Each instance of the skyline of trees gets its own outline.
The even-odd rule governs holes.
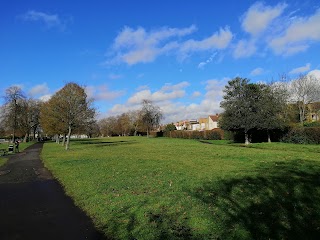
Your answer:
[[[117,116],[112,116],[96,119],[96,110],[92,107],[93,99],[88,99],[84,88],[74,83],[67,83],[64,87],[54,94],[48,101],[44,102],[27,97],[20,87],[13,86],[6,89],[5,103],[0,107],[0,135],[9,136],[13,139],[17,136],[25,141],[30,138],[35,138],[37,132],[44,131],[44,134],[65,136],[63,141],[69,139],[68,135],[72,133],[81,135],[94,136],[135,135],[139,132],[146,132],[148,136],[150,131],[158,127],[163,117],[161,109],[148,99],[142,100],[140,109],[128,111]],[[296,79],[291,81],[286,78],[286,82],[276,82],[271,84],[255,83],[249,83],[249,79],[237,77],[229,82],[225,89],[226,97],[229,93],[232,104],[227,104],[225,99],[221,103],[221,108],[229,107],[239,115],[232,120],[227,128],[224,121],[220,120],[225,129],[243,129],[245,135],[252,129],[265,130],[268,134],[268,141],[271,141],[270,134],[274,129],[283,129],[290,122],[295,124],[296,118],[302,124],[307,120],[307,116],[311,111],[320,114],[320,81],[314,77],[307,75],[301,75]],[[231,119],[230,113],[226,110],[223,114],[225,119]],[[81,107],[77,110],[71,107],[73,103]],[[252,114],[244,114],[246,108],[250,110]],[[233,102],[237,98],[245,101]],[[243,119],[245,123],[239,123],[239,119]],[[245,136],[246,143],[250,136]],[[79,110],[88,107],[87,111]],[[315,118],[319,120],[319,114]]]

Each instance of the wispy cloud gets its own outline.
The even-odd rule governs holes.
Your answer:
[[[203,69],[206,65],[212,62],[214,58],[217,54],[217,52],[216,52],[210,56],[207,60],[199,63],[198,66],[199,69]]]
[[[49,93],[49,88],[47,84],[48,83],[45,83],[37,85],[30,89],[29,94],[34,97],[34,96],[41,95],[45,95]]]
[[[267,5],[262,2],[257,2],[251,6],[241,19],[241,26],[244,32],[249,34],[249,36],[238,40],[234,45],[233,56],[236,58],[250,57],[260,51],[272,50],[276,55],[289,56],[306,51],[311,45],[313,43],[320,41],[320,8],[315,13],[308,16],[298,17],[299,11],[292,11],[288,13],[285,12],[288,6],[286,3],[280,3],[274,6]]]
[[[286,4],[282,3],[279,4],[273,7],[272,6],[268,6],[261,2],[256,2],[258,3],[253,4],[244,15],[242,21],[242,28],[247,32],[254,36],[255,36],[266,30],[272,21],[281,15],[284,10],[287,6]]]
[[[297,74],[306,72],[310,70],[311,65],[312,64],[308,63],[304,66],[303,66],[296,68],[292,69],[289,73],[290,74]]]
[[[25,21],[36,22],[40,22],[44,23],[47,28],[58,28],[61,30],[65,30],[66,26],[66,21],[64,21],[56,14],[50,14],[43,12],[33,10],[29,10],[29,11],[22,15],[21,14],[21,18]]]
[[[197,29],[195,25],[191,25],[190,27],[184,28],[170,28],[166,27],[159,29],[155,29],[148,31],[141,27],[134,29],[126,26],[116,37],[109,53],[110,59],[105,63],[125,63],[129,65],[133,65],[139,63],[146,63],[153,62],[158,57],[164,55],[172,54],[178,57],[182,60],[189,56],[191,54],[195,52],[227,48],[233,36],[228,27],[222,28],[217,32],[214,33],[210,36],[201,40],[197,40],[190,38],[186,39],[186,36],[190,35],[196,31]]]
[[[87,94],[89,98],[92,98],[97,101],[109,100],[113,100],[122,96],[126,93],[125,92],[124,90],[118,91],[110,91],[106,85],[102,85],[98,86],[87,86],[85,89]]]
[[[139,104],[141,103],[143,99],[149,99],[157,103],[159,102],[166,101],[183,97],[185,96],[185,88],[189,86],[189,82],[182,82],[174,85],[170,84],[166,84],[158,91],[156,91],[152,93],[150,89],[143,89],[139,91],[134,94],[128,99],[128,103],[131,104]]]
[[[233,54],[234,58],[239,59],[237,58],[249,57],[251,56],[257,51],[257,47],[254,39],[250,39],[252,40],[240,40],[236,45]]]
[[[264,69],[259,67],[254,69],[250,72],[251,77],[252,76],[256,76],[261,75],[264,71]]]
[[[113,80],[120,79],[123,77],[121,74],[114,74],[112,73],[108,75],[108,78]]]
[[[218,50],[225,49],[230,43],[232,39],[233,35],[229,28],[225,27],[226,28],[222,28],[217,32],[213,33],[210,37],[200,40],[196,40],[192,39],[186,41],[182,43],[179,49],[180,55],[182,59],[186,58],[190,54],[196,52],[211,50]]]
[[[199,103],[187,103],[180,101],[185,95],[185,88],[190,84],[187,82],[182,82],[174,85],[166,84],[160,88],[160,90],[153,92],[149,89],[144,89],[135,93],[128,99],[127,103],[114,105],[107,115],[117,115],[130,110],[141,108],[141,100],[146,98],[155,102],[161,109],[165,117],[164,122],[173,122],[186,119],[191,119],[208,116],[209,114],[213,114],[221,112],[220,106],[220,102],[222,99],[224,87],[229,79],[230,78],[224,78],[220,80],[216,79],[209,80],[205,82],[205,95],[198,91],[193,92],[192,97],[204,97]]]
[[[272,39],[269,44],[270,48],[277,54],[280,55],[289,56],[301,52],[306,51],[310,46],[312,42],[320,42],[320,9],[318,9],[315,14],[307,17],[298,17],[294,18],[289,26],[280,34]]]

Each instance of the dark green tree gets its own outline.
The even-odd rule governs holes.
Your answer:
[[[274,84],[270,85],[262,84],[257,84],[259,85],[261,97],[259,102],[257,102],[259,110],[258,114],[260,120],[259,124],[258,129],[264,130],[267,132],[268,142],[271,142],[271,131],[276,130],[282,129],[287,126],[288,114],[288,104],[287,106],[288,93],[286,89],[280,85]]]
[[[245,136],[245,144],[250,144],[249,131],[258,128],[260,123],[259,114],[259,104],[258,104],[261,99],[261,89],[259,85],[249,83],[249,79],[237,77],[229,82],[227,86],[225,86],[223,99],[225,99],[221,102],[221,106],[224,110],[219,122],[220,127],[225,130],[237,132],[243,132]]]

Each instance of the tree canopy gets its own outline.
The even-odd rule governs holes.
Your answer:
[[[72,131],[79,129],[84,128],[90,123],[94,120],[95,114],[95,109],[91,105],[92,101],[88,98],[84,88],[75,83],[68,83],[60,90],[54,94],[48,102],[44,104],[41,110],[41,124],[43,128],[47,131],[51,133],[62,134],[67,134],[66,150],[70,149],[69,148],[69,144]]]
[[[286,104],[284,93],[278,88],[259,83],[255,84],[250,82],[249,79],[238,77],[228,82],[228,86],[225,86],[223,100],[220,105],[224,109],[219,124],[222,129],[237,132],[243,132],[245,136],[245,143],[249,144],[250,141],[249,134],[251,130],[258,129],[267,130],[268,133],[271,130],[281,128],[284,121],[284,115],[281,114]],[[268,134],[268,139],[270,142],[270,135]]]

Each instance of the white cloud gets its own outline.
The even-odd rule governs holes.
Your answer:
[[[280,16],[286,7],[288,5],[281,3],[273,7],[264,5],[265,4],[261,2],[257,2],[250,7],[248,11],[244,14],[242,22],[242,28],[247,32],[254,36],[259,34],[265,30],[266,30],[270,23],[275,19]]]
[[[304,66],[292,69],[289,73],[290,74],[297,74],[306,72],[310,70],[311,65],[312,64],[308,63]]]
[[[201,92],[197,91],[196,91],[192,93],[192,98],[196,98],[201,96],[202,95]]]
[[[311,43],[316,41],[320,41],[320,9],[314,15],[307,17],[300,17],[294,18],[289,26],[279,36],[275,37],[270,41],[269,46],[276,54],[281,55],[287,56],[302,52],[308,49]]]
[[[250,73],[251,76],[256,76],[261,75],[264,71],[264,69],[259,67],[260,68],[257,68],[253,69]]]
[[[234,58],[240,58],[252,56],[255,53],[257,49],[256,44],[254,40],[240,40],[236,45],[236,46],[233,53]]]
[[[47,94],[45,95],[44,95],[40,97],[39,96],[39,100],[45,102],[49,100],[51,100],[49,99],[53,96],[51,94]]]
[[[89,98],[92,98],[97,101],[106,100],[112,100],[117,98],[125,94],[125,92],[123,91],[111,91],[104,85],[100,85],[102,86],[87,86],[85,89],[87,94]]]
[[[167,91],[180,90],[180,89],[188,87],[190,84],[188,82],[184,81],[182,82],[181,82],[177,84],[174,85],[166,83],[161,89],[163,91]]]
[[[43,12],[31,10],[21,16],[24,21],[39,21],[44,23],[48,28],[57,27],[61,29],[63,29],[65,28],[65,24],[60,18],[57,14],[48,14]]]
[[[206,61],[202,62],[199,63],[198,66],[199,69],[203,69],[205,66],[206,65],[212,62],[214,58],[217,54],[217,52],[216,52],[210,56]]]
[[[196,31],[198,29],[192,24],[189,28],[170,28],[166,27],[159,29],[148,31],[141,27],[134,29],[126,27],[121,31],[115,39],[109,54],[112,58],[106,62],[106,64],[117,63],[125,63],[129,65],[133,65],[139,63],[146,63],[153,62],[158,57],[163,55],[172,54],[177,55],[182,60],[186,58],[190,53],[215,49],[223,49],[228,46],[233,36],[228,27],[222,28],[217,32],[212,34],[210,37],[200,40],[189,39],[181,40],[182,39]]]
[[[225,27],[224,29],[220,28],[219,32],[214,33],[209,37],[202,40],[196,40],[192,39],[188,40],[181,44],[181,46],[179,50],[180,54],[180,57],[183,59],[189,55],[190,53],[202,51],[221,49],[225,49],[230,43],[232,39],[233,35],[229,28]]]
[[[311,71],[307,74],[313,76],[320,80],[320,70],[316,69]]]
[[[221,111],[220,106],[220,102],[222,99],[224,87],[229,79],[225,78],[221,80],[210,80],[206,81],[205,91],[207,92],[203,95],[198,91],[193,93],[193,95],[198,97],[203,96],[203,99],[198,103],[187,103],[178,101],[186,94],[183,89],[178,90],[177,87],[186,87],[189,85],[184,82],[174,85],[165,84],[159,91],[152,92],[148,89],[140,91],[132,95],[128,100],[126,104],[116,104],[108,113],[108,115],[117,115],[127,111],[141,108],[141,99],[147,98],[154,101],[154,103],[160,107],[165,117],[164,123],[174,122],[186,119],[196,119],[200,117],[206,117],[211,114],[220,113]],[[164,92],[163,89],[170,89],[170,92]]]
[[[37,85],[32,88],[31,89],[29,92],[30,95],[33,96],[41,95],[45,95],[49,93],[49,88],[47,84],[48,83],[45,83]]]
[[[177,43],[173,42],[168,42],[169,39],[175,37],[181,37],[190,34],[196,30],[196,26],[192,25],[190,27],[181,29],[175,28],[169,28],[165,27],[160,29],[147,32],[144,28],[140,27],[136,30],[129,27],[125,27],[118,35],[115,39],[112,50],[116,55],[112,62],[124,62],[131,65],[141,62],[145,63],[153,61],[157,56],[170,52],[172,49],[177,48]]]
[[[139,104],[141,103],[143,99],[148,99],[156,103],[169,100],[180,98],[185,96],[185,92],[184,88],[185,88],[190,85],[189,84],[188,82],[182,82],[175,85],[167,84],[166,84],[158,91],[152,93],[150,89],[144,89],[135,93],[135,94],[128,99],[128,103],[131,104]]]

